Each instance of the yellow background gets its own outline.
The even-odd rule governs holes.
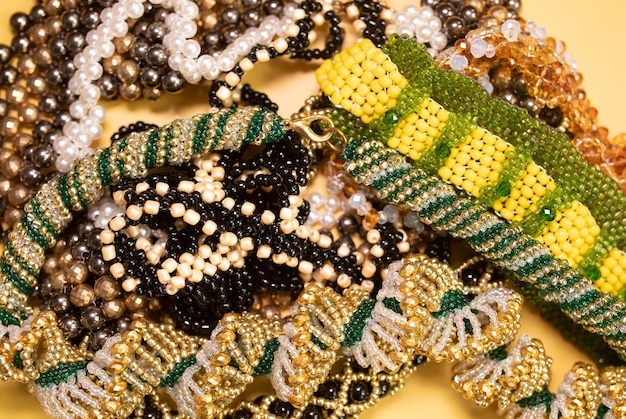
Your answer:
[[[523,6],[521,16],[547,28],[548,34],[566,42],[567,48],[579,65],[579,71],[583,73],[585,90],[599,112],[599,123],[609,128],[611,136],[626,131],[626,120],[623,116],[623,101],[626,97],[626,81],[623,77],[626,61],[623,44],[626,38],[621,32],[626,5],[622,0],[606,0],[595,2],[584,0],[522,0]],[[450,365],[426,364],[407,380],[406,387],[393,397],[386,398],[361,417],[386,419],[411,418],[447,418],[464,419],[477,418],[486,419],[498,417],[494,409],[482,409],[463,399],[450,388]],[[258,89],[267,93],[281,105],[281,115],[286,116],[296,111],[304,99],[317,91],[312,73],[316,65],[281,62],[259,66],[249,80]],[[148,122],[164,123],[174,118],[187,116],[206,108],[206,95],[206,90],[197,88],[158,102],[115,103],[109,108],[104,139],[120,126],[142,119]],[[523,314],[522,327],[524,332],[543,340],[548,354],[554,358],[552,391],[569,368],[577,360],[585,360],[584,356],[556,335],[556,331],[527,309]],[[17,383],[0,383],[0,419],[46,418],[35,399],[28,394],[25,386]],[[10,39],[9,18],[14,11],[29,11],[35,1],[1,1],[0,6],[0,42],[8,43]],[[389,1],[390,6],[400,9],[408,1]]]

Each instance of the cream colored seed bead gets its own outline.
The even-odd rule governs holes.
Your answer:
[[[135,248],[138,250],[143,250],[147,252],[151,250],[152,246],[151,242],[147,239],[143,237],[139,237],[136,241],[135,244]]]
[[[339,286],[343,288],[348,288],[351,284],[351,279],[347,274],[343,273],[338,276],[336,281]]]
[[[195,269],[193,269],[191,274],[188,279],[190,282],[197,283],[201,282],[203,278],[203,274],[201,270]]]
[[[177,275],[186,278],[190,276],[191,274],[191,267],[189,264],[185,263],[179,263],[176,269],[176,271]]]
[[[203,244],[198,249],[198,255],[203,259],[208,259],[213,252],[209,245]]]
[[[109,270],[113,277],[117,278],[116,279],[120,278],[124,275],[125,271],[125,269],[122,263],[118,262],[110,266]]]
[[[362,266],[362,275],[366,278],[370,278],[374,275],[376,271],[376,267],[375,266],[371,261],[367,260],[365,260]]]
[[[235,207],[236,203],[234,199],[230,197],[225,197],[221,202],[223,207],[229,210],[231,210]]]
[[[329,248],[332,244],[332,238],[326,235],[320,235],[319,241],[317,243],[320,247],[325,248]]]
[[[298,265],[298,269],[300,273],[305,274],[311,274],[313,271],[313,265],[311,262],[307,261],[300,261]]]
[[[231,264],[228,259],[224,258],[223,258],[221,262],[218,265],[218,269],[219,269],[224,272],[228,270],[230,268]]]
[[[146,182],[141,182],[136,185],[135,190],[136,193],[139,194],[149,189],[150,189],[150,185]]]
[[[136,279],[134,278],[128,278],[122,282],[122,288],[127,292],[131,292],[135,290],[137,283]]]
[[[217,225],[213,220],[209,220],[204,223],[202,230],[202,232],[208,236],[210,236],[214,234],[217,229]]]
[[[176,291],[181,289],[185,287],[186,283],[186,279],[184,277],[180,276],[173,276],[171,279],[170,283],[167,285],[171,285]]]
[[[237,86],[239,83],[241,79],[240,78],[237,74],[233,72],[229,72],[225,77],[224,81],[225,80],[227,84],[233,87]]]
[[[112,196],[116,204],[123,206],[127,203],[126,202],[124,198],[125,193],[121,190],[117,190],[119,191],[115,191]]]
[[[113,243],[115,236],[114,232],[110,230],[102,230],[100,234],[100,240],[104,245],[108,244]]]
[[[159,282],[160,283],[164,285],[168,284],[170,282],[171,278],[170,274],[164,269],[160,269],[158,270],[157,271],[157,278]]]
[[[263,224],[268,225],[272,225],[275,220],[275,214],[269,210],[265,210],[262,214],[261,216],[261,220]]]
[[[375,257],[378,258],[382,257],[384,254],[384,249],[380,246],[377,244],[376,244],[372,246],[370,250],[370,254]]]
[[[263,49],[255,51],[255,54],[259,62],[267,62],[270,60],[270,56],[267,50]],[[288,34],[286,34],[289,36],[292,36]]]
[[[244,202],[242,205],[241,209],[241,213],[246,216],[250,216],[253,215],[254,211],[255,211],[256,207],[253,203],[249,202]]]
[[[366,238],[368,243],[373,244],[374,244],[380,241],[380,233],[377,229],[372,229],[367,232]]]
[[[108,261],[113,260],[116,256],[116,249],[114,245],[106,245],[104,246],[103,246],[101,251],[104,261]]]
[[[351,250],[349,246],[345,245],[342,245],[337,248],[337,255],[340,257],[346,257],[350,255],[351,254]]]
[[[283,220],[290,220],[294,219],[297,214],[298,213],[291,208],[289,207],[285,207],[281,209],[279,213],[279,217]]]
[[[221,254],[217,253],[213,253],[208,259],[210,263],[216,266],[217,266],[221,263],[222,259],[223,259]]]
[[[211,264],[206,264],[205,268],[203,269],[203,273],[207,275],[212,276],[217,272],[217,268],[215,265]]]
[[[144,204],[143,208],[145,213],[151,215],[155,215],[159,213],[159,211],[160,205],[158,201],[151,200],[147,200]]]
[[[238,238],[237,237],[234,233],[230,232],[225,232],[220,235],[220,243],[221,243],[227,246],[231,247],[235,246],[238,242]]]
[[[172,217],[177,218],[183,217],[185,213],[186,209],[183,203],[175,203],[170,206],[170,213]]]
[[[281,253],[272,255],[272,261],[277,264],[279,265],[283,265],[286,264],[288,257],[288,256],[286,253],[282,252]]]
[[[305,225],[302,225],[298,227],[295,232],[297,237],[303,239],[304,239],[308,238],[310,233],[310,229],[309,227]]]
[[[233,250],[229,251],[226,255],[227,260],[232,263],[237,261],[238,260],[242,259],[242,255],[240,251],[236,249],[237,250]]]
[[[109,222],[109,226],[112,231],[119,231],[123,229],[126,225],[126,222],[123,216],[116,216]]]
[[[161,196],[162,196],[166,195],[169,191],[170,187],[169,184],[168,184],[164,182],[159,182],[156,184],[155,191]]]
[[[189,209],[185,211],[185,212],[183,219],[187,224],[191,225],[195,225],[200,221],[201,217],[201,215],[196,211],[192,209]]]
[[[333,266],[329,263],[325,263],[322,267],[320,271],[320,272],[322,276],[325,280],[329,280],[335,275],[335,271]]]
[[[246,57],[240,61],[239,64],[241,68],[244,72],[248,72],[254,68],[254,63],[248,58]]]
[[[222,86],[217,90],[216,95],[219,99],[228,103],[231,99],[232,93],[228,87],[224,86]]]
[[[206,266],[206,261],[200,258],[195,258],[191,265],[192,265],[193,269],[202,271]]]
[[[242,250],[245,251],[250,251],[254,249],[254,241],[252,237],[244,237],[239,241],[239,245]]]
[[[136,221],[140,219],[143,214],[143,209],[140,207],[136,205],[131,205],[126,208],[126,214],[128,218],[134,221]]]
[[[273,45],[277,52],[281,53],[287,50],[288,46],[288,45],[287,41],[283,38],[282,37],[275,40],[274,39]]]
[[[373,291],[374,287],[374,283],[370,280],[363,280],[361,284],[361,289],[369,293],[370,293]]]
[[[169,273],[171,273],[175,271],[178,265],[178,262],[174,259],[170,257],[163,262],[161,266],[164,269]]]
[[[286,262],[286,264],[288,267],[295,268],[297,267],[299,263],[299,259],[298,258],[294,256],[295,257],[288,257],[288,259]]]
[[[195,182],[193,182],[188,180],[184,180],[178,183],[177,189],[178,191],[187,193],[191,193],[195,190],[194,189]]]

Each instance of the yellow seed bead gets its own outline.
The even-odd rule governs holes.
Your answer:
[[[500,212],[503,208],[503,201],[502,199],[498,199],[500,200],[496,200],[493,204],[492,207],[495,211]]]
[[[453,169],[452,169],[454,173],[460,176],[461,176],[465,173],[466,169],[467,168],[463,165],[458,163],[454,165]]]
[[[429,112],[434,115],[438,113],[442,108],[441,107],[438,103],[434,101],[429,99],[427,104]]]
[[[404,87],[407,81],[406,80],[399,72],[393,72],[389,74],[389,76],[394,83],[395,84],[399,86]]]
[[[387,145],[391,148],[392,148],[396,149],[400,143],[401,141],[401,139],[397,137],[392,137],[387,141]]]
[[[479,177],[475,180],[475,183],[477,187],[482,189],[483,188],[488,185],[488,180],[487,178]]]
[[[423,105],[421,109],[418,112],[419,117],[423,119],[428,119],[431,115],[431,114],[428,110],[427,106]]]
[[[449,112],[443,109],[441,109],[437,114],[437,118],[443,123],[447,122],[449,118]]]
[[[350,100],[346,98],[345,98],[341,100],[341,107],[345,109],[351,109],[354,103]]]
[[[407,125],[409,125],[413,124],[417,121],[419,117],[417,113],[413,112],[414,113],[409,114],[405,119]]]
[[[457,186],[461,186],[463,182],[463,178],[460,176],[456,174],[453,174],[450,178],[450,182]]]
[[[477,171],[478,176],[486,181],[488,179],[491,172],[488,168],[484,166],[480,166]]]
[[[449,180],[453,173],[451,169],[447,166],[443,166],[439,168],[438,173],[441,178],[445,180]]]
[[[480,139],[478,137],[478,139],[474,137],[471,141],[470,144],[473,150],[482,150],[485,146],[484,142]]]
[[[387,108],[384,104],[379,101],[374,105],[374,113],[379,116],[380,116],[386,113]]]
[[[562,229],[568,230],[568,231],[573,228],[573,224],[570,218],[564,217],[565,218],[561,219],[559,223]]]
[[[365,103],[365,99],[362,95],[357,92],[354,92],[351,96],[350,98],[356,103],[360,105],[362,105]]]
[[[548,174],[544,171],[540,171],[534,176],[536,176],[538,181],[543,185],[547,185],[550,180],[551,182],[551,179]]]
[[[518,205],[518,201],[513,199],[508,199],[505,203],[505,208],[506,208],[513,211],[517,209]]]
[[[406,145],[410,147],[411,147],[413,142],[413,138],[412,137],[403,135],[401,138],[401,143]]]
[[[530,176],[536,176],[539,172],[542,169],[537,164],[533,162],[534,163],[529,163],[526,168],[526,170]]]
[[[513,220],[514,218],[514,212],[509,209],[505,208],[504,208],[500,211],[500,215],[507,220]]]
[[[444,166],[451,168],[455,166],[453,165],[456,165],[456,159],[452,158],[453,157],[448,157],[444,162]]]
[[[566,230],[562,229],[557,229],[555,232],[555,237],[557,242],[561,244],[562,243],[566,242],[568,238],[568,234]]]
[[[427,129],[426,133],[429,137],[434,138],[438,137],[440,133],[441,132],[437,129],[433,127],[429,126]]]
[[[421,155],[420,151],[415,149],[411,149],[408,154],[409,158],[410,158],[413,160],[420,160],[418,159],[422,156]]]
[[[527,199],[531,199],[534,197],[534,193],[532,189],[532,188],[525,184],[519,189],[520,191],[522,196]]]
[[[491,165],[491,168],[493,172],[500,173],[502,170],[502,165],[500,162],[494,161],[493,161]]]
[[[483,155],[480,159],[480,164],[486,167],[490,167],[493,161],[493,159],[492,157],[487,155]]]
[[[524,197],[522,197],[518,200],[518,204],[521,208],[525,209],[529,208],[530,204],[530,200]]]
[[[382,104],[387,104],[391,99],[387,93],[387,92],[383,90],[377,94],[378,101]]]
[[[535,195],[541,197],[545,195],[546,191],[545,187],[539,183],[535,183],[532,187],[532,189]]]
[[[421,132],[427,132],[428,128],[429,128],[428,123],[423,119],[419,119],[416,124],[416,128]]]
[[[370,85],[375,78],[374,74],[370,71],[361,70],[361,74],[359,76],[361,80],[361,82],[368,86]]]
[[[409,153],[410,149],[410,146],[406,144],[402,143],[400,143],[397,149],[400,153],[405,155]]]
[[[511,147],[507,142],[503,140],[498,138],[495,143],[495,146],[497,150],[505,152],[509,147]]]
[[[467,190],[465,191],[471,192],[475,190],[475,183],[467,179],[465,179],[462,183],[461,185],[462,189]]]
[[[387,72],[392,73],[397,73],[398,71],[396,66],[393,62],[389,60],[385,60],[382,64],[382,66]]]
[[[337,91],[333,93],[330,98],[331,102],[336,105],[339,105],[343,99],[341,95],[338,91]]]
[[[500,151],[496,151],[494,154],[494,160],[495,160],[501,163],[505,161],[506,159],[506,154]]]
[[[384,52],[377,48],[373,48],[372,50],[375,51],[371,54],[367,56],[374,61],[379,64],[381,64],[388,60],[388,58]]]
[[[401,91],[401,87],[395,85],[388,88],[388,93],[390,97],[395,99],[396,98],[400,95]]]
[[[470,135],[475,139],[476,139],[480,140],[485,134],[485,130],[479,127],[477,127],[472,131]]]
[[[551,232],[550,232],[540,236],[543,243],[549,246],[555,243],[556,241],[556,239],[553,233]]]
[[[360,65],[363,70],[366,71],[374,72],[374,70],[378,67],[380,67],[373,61],[368,59],[361,61]]]
[[[352,74],[346,79],[346,83],[351,89],[355,89],[361,84],[361,80],[356,76]]]
[[[438,128],[437,127],[439,126],[440,122],[439,120],[436,116],[431,114],[427,119],[428,124],[432,127]]]
[[[477,172],[478,173],[480,173],[480,169],[484,167],[487,171],[488,174],[489,170],[487,167],[483,166],[478,162],[476,160],[470,159],[467,164],[468,168]],[[470,155],[471,157],[471,152]]]
[[[468,169],[467,168],[464,174],[465,179],[469,180],[471,182],[475,182],[475,181],[478,177],[477,173],[474,170]]]
[[[376,66],[372,71],[375,77],[380,80],[381,79],[384,77],[388,76],[388,74],[387,72],[382,65],[376,64]]]
[[[482,149],[483,153],[489,156],[493,156],[495,159],[495,155],[496,149],[493,145],[487,144],[485,144]]]
[[[368,102],[367,102],[362,106],[363,112],[364,114],[370,116],[370,118],[373,113],[373,109],[372,105]]]
[[[518,189],[513,189],[509,195],[509,198],[515,200],[517,200],[521,198],[521,191]]]

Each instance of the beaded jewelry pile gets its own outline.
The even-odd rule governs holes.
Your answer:
[[[610,140],[580,86],[580,76],[559,43],[519,16],[519,1],[473,0],[427,0],[398,12],[377,1],[284,3],[280,0],[205,1],[179,0],[47,0],[10,20],[16,35],[10,45],[0,46],[0,135],[4,136],[0,188],[5,236],[0,259],[0,377],[25,383],[49,416],[63,418],[338,418],[355,417],[401,387],[404,379],[426,361],[452,363],[452,387],[479,406],[495,405],[506,418],[618,418],[626,416],[626,177],[621,140]],[[210,111],[161,126],[139,122],[121,128],[104,148],[93,147],[102,135],[105,110],[100,100],[154,100],[196,84],[206,89]],[[321,61],[315,75],[322,91],[290,118],[280,117],[270,97],[241,81],[256,65],[281,57]],[[598,364],[576,363],[555,390],[550,387],[552,361],[538,339],[518,334],[524,297]],[[246,390],[260,375],[269,378],[269,393],[251,400]],[[345,31],[356,30],[361,39],[351,46],[343,45]],[[326,186],[312,191],[307,185],[323,173]]]

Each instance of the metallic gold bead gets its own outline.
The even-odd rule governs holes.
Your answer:
[[[311,334],[308,332],[304,331],[300,331],[293,336],[291,340],[294,345],[298,346],[302,346],[310,342],[311,340]]]
[[[119,380],[121,381],[117,381],[109,383],[106,387],[106,391],[113,395],[114,396],[118,396],[124,393],[127,389],[127,383],[124,381]]]
[[[211,363],[214,365],[219,366],[223,366],[228,365],[231,361],[231,356],[226,353],[222,352],[222,353],[217,354],[211,358]]]
[[[305,368],[310,365],[311,361],[312,361],[311,356],[307,353],[301,353],[292,360],[292,363],[294,367],[299,368]]]

